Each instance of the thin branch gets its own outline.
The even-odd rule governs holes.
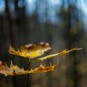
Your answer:
[[[30,82],[29,81],[30,77],[29,73],[27,76],[26,87],[28,87]],[[31,62],[29,58],[28,63],[29,69],[30,71],[30,68]]]

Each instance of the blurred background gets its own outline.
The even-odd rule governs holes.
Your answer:
[[[75,47],[80,47],[84,49],[80,51],[75,51],[67,55],[59,56],[49,59],[45,61],[39,61],[31,64],[32,69],[33,68],[37,67],[41,64],[46,65],[50,65],[50,61],[53,65],[59,61],[59,63],[57,68],[58,69],[51,72],[45,73],[30,74],[29,77],[29,87],[87,87],[87,1],[85,0],[0,0],[0,61],[7,62],[8,66],[9,65],[11,60],[12,60],[14,64],[24,68],[27,69],[28,67],[28,60],[21,57],[14,56],[9,54],[8,51],[10,45],[11,45],[15,48],[18,48],[19,46],[31,43],[48,42],[52,48],[52,50],[47,52],[44,56],[50,54],[59,52],[65,49],[69,49]],[[13,76],[14,77],[10,76],[5,77],[5,76],[0,74],[0,87],[26,87],[26,85],[27,75]]]

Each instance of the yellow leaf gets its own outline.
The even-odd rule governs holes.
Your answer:
[[[46,66],[41,65],[38,67],[34,69],[28,70],[24,70],[23,68],[19,68],[17,65],[13,65],[12,61],[10,67],[6,65],[8,64],[3,63],[0,61],[0,73],[6,76],[11,75],[9,76],[19,75],[31,73],[36,73],[47,72],[52,71],[57,67],[58,63],[54,65]]]
[[[71,52],[72,51],[77,50],[81,50],[83,48],[73,48],[69,50],[64,50],[58,53],[53,54],[45,56],[45,57],[38,58],[37,60],[31,61],[33,62],[41,60],[41,61],[44,60],[51,58],[55,56],[57,56],[67,54]]]
[[[17,56],[21,56],[27,58],[32,58],[30,59],[38,57],[44,54],[44,52],[45,52],[51,49],[48,43],[41,43],[39,44],[31,44],[23,46],[22,47],[21,45],[19,50],[16,50],[10,46],[9,51],[9,53]]]
[[[45,66],[41,65],[37,68],[30,70],[29,73],[39,73],[52,71],[57,67],[58,63],[54,64],[56,65]]]
[[[7,65],[8,64],[2,63],[0,65],[0,73],[5,75],[5,76],[9,75],[14,76],[12,75],[17,75],[26,74],[26,71],[25,70],[20,68],[17,66],[15,66],[11,64],[9,68]]]

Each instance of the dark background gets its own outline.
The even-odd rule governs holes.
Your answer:
[[[0,0],[0,60],[7,63],[9,65],[11,60],[12,60],[14,64],[19,66],[20,67],[24,67],[26,70],[28,67],[27,62],[28,60],[21,57],[17,57],[9,54],[8,51],[10,45],[11,45],[15,48],[17,48],[21,45],[23,45],[31,43],[48,42],[52,48],[52,50],[46,53],[44,56],[52,53],[56,53],[61,51],[65,49],[71,49],[69,48],[80,47],[84,49],[80,51],[75,51],[66,55],[53,58],[46,61],[41,61],[31,64],[32,69],[33,68],[37,67],[41,64],[45,65],[43,64],[49,65],[50,61],[53,64],[57,63],[58,59],[59,61],[58,69],[51,72],[45,73],[30,74],[29,81],[29,87],[87,87],[87,12],[86,7],[87,9],[87,4],[86,0]],[[9,76],[6,77],[0,74],[0,87],[25,87],[26,85],[27,75],[13,76],[15,77]]]

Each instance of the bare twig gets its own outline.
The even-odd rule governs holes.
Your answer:
[[[30,77],[29,73],[27,76],[26,87],[28,87],[30,82],[29,81]],[[29,58],[28,65],[30,71],[30,68],[31,62]]]

